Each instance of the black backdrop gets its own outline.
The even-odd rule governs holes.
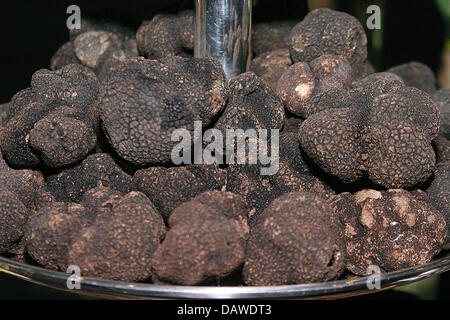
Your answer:
[[[15,0],[11,1],[2,1],[0,7],[0,103],[8,101],[14,93],[28,86],[32,73],[41,68],[48,66],[52,55],[68,38],[66,26],[66,8],[73,3],[80,6],[82,15],[90,15],[98,11],[105,12],[115,16],[119,14],[130,24],[137,28],[141,20],[162,10],[172,12],[193,7],[193,0],[116,0],[102,1],[52,0],[48,1]],[[426,63],[436,70],[438,68],[440,52],[443,44],[444,28],[443,22],[432,0],[386,0],[386,11],[384,27],[385,41],[380,70],[393,65],[413,60],[418,60]],[[259,0],[253,12],[254,22],[281,19],[296,19],[300,21],[307,12],[306,0]],[[339,0],[339,8],[351,13],[354,6],[354,0]]]

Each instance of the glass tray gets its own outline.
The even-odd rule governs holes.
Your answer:
[[[20,263],[0,256],[0,271],[37,284],[61,290],[97,297],[121,299],[193,299],[197,298],[204,299],[232,298],[251,299],[275,299],[340,298],[372,293],[412,283],[450,270],[450,251],[441,252],[439,259],[425,265],[382,274],[380,280],[380,289],[368,289],[367,284],[368,277],[359,277],[351,279],[334,281],[323,283],[318,283],[265,287],[231,286],[189,286],[159,285],[144,283],[134,283],[99,279],[86,277],[81,277],[81,290],[67,290],[67,280],[70,274],[54,271],[31,265]]]

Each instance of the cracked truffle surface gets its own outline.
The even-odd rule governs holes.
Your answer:
[[[310,12],[304,19],[291,30],[290,37],[290,48],[291,56],[294,62],[309,62],[325,54],[341,56],[352,62],[362,62],[366,60],[367,56],[367,37],[361,24],[356,18],[346,13],[324,8],[320,8]]]
[[[345,249],[339,235],[341,233],[337,218],[325,200],[314,194],[298,192],[284,194],[272,202],[257,219],[251,229],[251,233],[246,250],[246,259],[243,270],[243,277],[246,285],[285,285],[329,280],[335,278],[343,271],[345,258]]]
[[[118,191],[125,193],[129,192],[131,181],[131,177],[123,171],[114,161],[111,156],[105,153],[89,155],[83,162],[74,167],[65,169],[58,173],[47,177],[47,188],[55,197],[57,201],[70,202],[68,201],[80,202],[84,193],[93,188],[100,186],[105,186]]]
[[[180,204],[190,200],[201,193],[207,191],[221,189],[225,182],[225,173],[220,169],[214,166],[202,165],[190,165],[188,166],[167,168],[163,167],[153,167],[137,171],[133,177],[131,188],[138,191],[145,193],[162,214],[165,219],[168,219],[172,211]]]
[[[135,39],[131,38],[123,38],[122,35],[111,32],[101,31],[88,31],[77,36],[73,42],[73,48],[76,56],[82,64],[92,69],[97,75],[102,82],[106,75],[123,61],[129,58],[137,57],[138,53]]]
[[[386,271],[391,271],[427,263],[440,251],[447,238],[447,229],[443,215],[427,202],[425,194],[420,191],[409,192],[405,190],[394,189],[386,191],[366,190],[358,192],[354,195],[347,193],[339,194],[331,203],[344,225],[344,237],[348,256],[346,266],[352,273],[359,275],[367,275],[367,268],[371,265],[377,265]]]
[[[194,35],[195,29],[194,22],[194,15],[193,11],[186,10],[176,15],[168,14],[159,14],[155,16],[149,21],[144,21],[138,30],[136,35],[139,52],[144,56],[150,59],[159,59],[179,55],[183,55],[194,50]]]
[[[124,196],[114,207],[110,216],[100,216],[94,224],[82,230],[76,240],[72,244],[68,256],[69,263],[80,267],[82,275],[125,281],[140,281],[149,278],[151,274],[151,269],[150,265],[154,252],[165,234],[165,227],[162,218],[150,200],[142,193],[133,191]]]
[[[351,81],[351,65],[344,59],[336,56],[324,55],[310,62],[299,62],[293,65],[282,74],[277,84],[276,91],[281,98],[288,110],[295,115],[306,118],[313,114],[329,108],[335,108],[345,106],[348,99],[348,91]]]
[[[351,182],[360,178],[363,174],[361,170],[362,154],[362,148],[359,141],[361,128],[358,120],[359,114],[350,108],[340,108],[338,109],[328,109],[312,116],[302,123],[299,132],[299,138],[303,149],[312,159],[316,163],[325,171],[340,178],[343,182]]]
[[[194,121],[202,121],[203,126],[207,126],[217,114],[225,105],[227,98],[225,75],[218,61],[213,58],[198,59],[172,58],[158,61],[139,58],[127,60],[118,68],[111,72],[104,82],[105,92],[101,102],[101,117],[106,135],[115,151],[124,159],[136,165],[159,164],[170,162],[172,148],[176,143],[171,140],[171,135],[175,129],[185,129],[190,131],[194,130]]]
[[[439,127],[439,111],[431,99],[423,95],[421,91],[415,88],[405,87],[402,92],[379,96],[374,102],[367,121],[366,134],[364,139],[368,147],[368,152],[365,167],[372,181],[384,186],[397,188],[410,187],[423,182],[430,177],[434,170],[435,162],[435,155],[431,143],[438,133]]]
[[[172,227],[167,234],[164,240],[155,252],[152,262],[152,268],[154,273],[154,277],[159,281],[167,282],[176,284],[191,285],[199,284],[207,280],[217,279],[225,276],[231,273],[235,270],[243,263],[245,254],[245,241],[239,228],[224,217],[216,217],[213,219],[200,219],[177,224]]]

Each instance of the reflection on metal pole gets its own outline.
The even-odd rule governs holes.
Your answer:
[[[196,0],[196,27],[194,55],[198,57],[212,56],[217,58],[221,63],[228,78],[238,75],[248,69],[248,65],[251,57],[251,0]]]

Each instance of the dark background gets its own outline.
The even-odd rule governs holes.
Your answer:
[[[31,75],[40,68],[47,68],[51,57],[58,48],[69,39],[66,27],[66,8],[73,3],[81,7],[81,16],[105,13],[110,16],[120,16],[121,20],[136,28],[145,17],[150,17],[161,11],[173,12],[193,7],[193,0],[140,0],[78,1],[72,0],[36,1],[15,0],[2,2],[0,10],[0,103],[7,102],[18,91],[29,86]],[[433,1],[427,0],[405,0],[365,1],[337,0],[337,9],[359,16],[364,26],[366,16],[357,9],[373,3],[384,3],[383,32],[384,36],[382,48],[376,50],[369,45],[370,52],[369,58],[376,66],[378,72],[391,66],[413,60],[424,62],[437,72],[440,62],[440,57],[445,37],[445,27],[444,22]],[[40,287],[4,274],[0,274],[0,299],[71,299],[79,296]],[[253,22],[286,19],[295,19],[299,21],[307,14],[307,0],[259,0],[253,11]],[[436,289],[438,298],[450,298],[449,273],[441,276],[439,284]],[[387,298],[416,299],[414,295],[390,290],[386,292],[373,295],[369,298]],[[369,44],[373,33],[368,30]]]
[[[95,14],[99,11],[113,16],[117,16],[136,28],[146,16],[150,17],[160,11],[175,12],[182,9],[193,7],[193,0],[133,0],[85,1],[67,0],[37,1],[16,0],[2,2],[0,14],[0,103],[7,102],[18,91],[28,86],[32,74],[38,69],[48,67],[50,59],[59,47],[69,39],[66,27],[66,8],[73,3],[81,7],[81,16]],[[376,64],[377,70],[381,71],[391,66],[413,60],[417,60],[426,63],[436,71],[439,66],[440,56],[444,41],[444,22],[433,1],[429,0],[384,0],[385,12],[383,24],[384,44],[381,52],[370,51],[369,58]],[[283,19],[294,19],[300,21],[307,13],[307,0],[259,0],[253,11],[253,22]],[[356,11],[363,3],[377,3],[381,1],[337,0],[337,9],[361,16],[360,20],[367,18]],[[369,40],[372,32],[368,32]]]

